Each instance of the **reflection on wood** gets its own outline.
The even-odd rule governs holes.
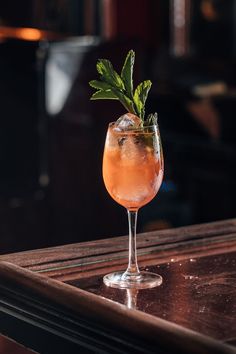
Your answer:
[[[31,354],[35,353],[36,354],[36,352],[34,351],[29,350],[29,349],[22,346],[8,338],[2,335],[0,335],[0,354]]]
[[[114,328],[130,332],[130,336],[135,335],[153,344],[156,343],[159,345],[164,346],[170,349],[174,347],[179,349],[181,353],[203,354],[218,353],[232,354],[236,352],[234,349],[229,346],[203,335],[157,317],[149,315],[133,309],[129,309],[125,306],[118,303],[77,288],[31,272],[6,262],[2,262],[0,266],[0,275],[2,279],[9,279],[17,285],[23,286],[27,292],[29,290],[44,296],[49,299],[72,310],[74,314],[85,316],[91,320],[98,321],[104,325],[111,326]]]
[[[102,281],[102,276],[112,270],[125,269],[127,262],[127,236],[26,252],[9,255],[1,256],[0,277],[10,279],[27,291],[32,291],[68,308],[75,314],[86,316],[92,320],[99,319],[102,323],[130,331],[151,341],[162,341],[167,347],[171,336],[171,344],[176,343],[184,352],[193,353],[234,353],[236,350],[221,343],[226,342],[233,344],[236,342],[236,288],[235,284],[236,276],[236,219],[225,221],[146,233],[138,235],[139,262],[142,268],[160,274],[163,278],[163,284],[159,287],[134,292],[106,287]]]
[[[109,299],[123,304],[154,316],[160,317],[169,321],[221,340],[227,341],[236,338],[236,325],[235,321],[236,315],[236,253],[235,251],[226,255],[222,254],[206,256],[180,260],[174,260],[164,264],[147,267],[145,269],[162,275],[164,282],[160,287],[146,290],[141,290],[135,294],[131,294],[124,290],[111,289],[103,285],[101,276],[71,281],[68,283]]]

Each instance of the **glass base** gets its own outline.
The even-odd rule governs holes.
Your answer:
[[[123,271],[119,271],[121,272],[116,272],[108,274],[103,277],[103,281],[106,285],[114,288],[129,289],[144,289],[151,288],[162,285],[162,277],[159,275],[154,273],[148,272],[143,271],[136,275],[127,275],[127,273]]]

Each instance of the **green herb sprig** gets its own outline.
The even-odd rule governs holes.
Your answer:
[[[157,118],[157,114],[150,114],[145,121],[145,105],[152,83],[150,80],[146,80],[140,83],[134,91],[133,86],[133,73],[135,58],[135,52],[131,49],[127,55],[120,75],[115,71],[110,61],[106,59],[99,59],[96,66],[98,72],[100,76],[100,80],[93,80],[89,82],[90,86],[98,90],[92,95],[91,100],[106,99],[119,100],[126,109],[127,111],[136,115],[141,119],[144,125],[156,124]]]

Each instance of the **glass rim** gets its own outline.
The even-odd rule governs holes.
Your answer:
[[[125,133],[140,132],[145,130],[146,129],[154,129],[152,130],[158,129],[159,131],[159,127],[158,123],[154,124],[140,127],[134,129],[130,128],[132,129],[125,129],[124,127],[124,129],[117,127],[117,128],[116,132],[119,133]],[[108,126],[109,128],[113,126],[114,124],[115,126],[116,121],[115,121],[108,123]]]

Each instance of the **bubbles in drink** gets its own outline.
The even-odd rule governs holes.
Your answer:
[[[126,136],[125,141],[124,141],[120,152],[121,160],[122,165],[125,166],[125,165],[132,166],[138,164],[138,165],[142,164],[144,157],[145,159],[145,154],[141,147],[137,144],[137,140],[134,135],[131,134]]]
[[[146,203],[147,197],[151,194],[153,194],[153,190],[147,186],[142,183],[138,183],[137,179],[136,182],[133,187],[132,185],[128,188],[125,187],[125,180],[122,180],[124,178],[121,178],[121,182],[123,184],[122,188],[116,187],[112,190],[113,195],[117,196],[116,197],[115,199],[120,203],[124,205],[124,204],[132,206],[142,204],[142,202]]]

